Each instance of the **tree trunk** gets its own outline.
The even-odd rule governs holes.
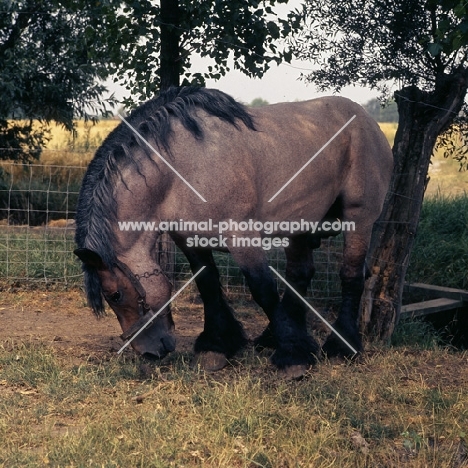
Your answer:
[[[369,339],[388,341],[399,319],[404,282],[410,255],[418,225],[424,194],[428,179],[427,175],[432,152],[438,136],[448,128],[460,110],[467,91],[467,74],[466,69],[452,75],[443,75],[437,81],[434,91],[430,93],[421,91],[415,86],[404,88],[395,94],[399,112],[399,123],[393,148],[394,162],[393,174],[388,195],[381,215],[375,227],[370,249],[369,262],[371,276],[366,282],[366,286],[361,303],[361,330]]]
[[[172,86],[179,86],[181,69],[179,41],[180,43],[180,12],[178,0],[161,0],[160,13],[161,22],[160,33],[161,46],[160,51],[160,89],[164,90]]]

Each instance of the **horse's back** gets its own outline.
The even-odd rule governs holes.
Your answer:
[[[205,207],[220,218],[292,219],[300,216],[319,220],[339,196],[347,197],[351,203],[372,205],[374,213],[380,210],[387,189],[392,165],[392,155],[389,145],[377,124],[361,106],[345,98],[337,97],[326,97],[303,102],[281,103],[248,110],[254,119],[256,131],[239,122],[236,127],[200,110],[197,115],[203,126],[203,138],[196,138],[174,119],[171,152],[181,173],[190,175],[194,185],[211,202]],[[296,178],[270,203],[271,197],[297,173]],[[191,204],[186,211],[203,211],[204,207]],[[177,180],[179,187],[174,187],[174,194],[187,189]]]
[[[319,148],[333,137],[338,132],[344,136],[351,136],[350,144],[368,144],[370,149],[378,147],[383,150],[382,157],[389,157],[390,149],[387,141],[376,121],[358,104],[344,97],[328,96],[307,101],[279,103],[254,109],[251,112],[261,132],[275,135],[276,140],[282,140],[289,135],[296,138],[301,136],[306,139],[312,138]]]
[[[377,205],[375,211],[380,211],[390,178],[393,161],[392,153],[388,142],[374,119],[358,104],[346,98],[332,96],[301,102],[275,104],[252,111],[258,130],[257,136],[250,132],[250,141],[254,149],[252,156],[262,177],[266,191],[261,198],[273,196],[282,186],[294,175],[299,174],[278,196],[277,203],[271,203],[272,212],[283,211],[283,202],[291,212],[303,212],[305,200],[309,200],[308,204],[327,206],[334,202],[338,196],[348,197],[350,203]],[[319,215],[319,210],[311,210],[317,213],[310,213]]]

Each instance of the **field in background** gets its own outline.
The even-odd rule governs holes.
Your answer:
[[[90,122],[78,121],[76,127],[76,133],[73,134],[65,130],[62,126],[54,125],[51,126],[51,139],[48,143],[41,157],[41,162],[46,164],[76,166],[86,166],[92,158],[96,149],[98,148],[107,136],[120,122],[120,120],[101,120],[95,126]]]
[[[463,194],[468,191],[468,171],[460,171],[460,165],[455,159],[447,159],[443,157],[443,150],[438,150],[432,160],[432,163],[429,170],[430,181],[426,190],[426,199],[440,194],[446,196]],[[397,127],[397,123],[379,123],[380,127],[392,147]]]
[[[59,219],[73,219],[75,206],[82,177],[86,166],[97,148],[105,138],[118,124],[118,120],[104,120],[95,125],[78,121],[76,134],[72,134],[57,126],[51,128],[51,139],[39,165],[23,166],[12,166],[5,162],[0,162],[0,221],[5,227],[0,226],[0,277],[10,280],[25,279],[32,281],[45,281],[50,284],[61,283],[68,285],[79,283],[81,279],[80,269],[71,252],[74,246],[73,228],[65,230],[54,224]],[[434,258],[434,252],[416,248],[415,252],[422,251],[424,258],[416,262],[417,268],[409,271],[409,277],[417,281],[431,280],[436,284],[461,288],[467,284],[466,276],[460,270],[467,254],[465,249],[466,235],[462,234],[450,244],[441,225],[449,218],[443,213],[451,205],[445,198],[457,195],[460,208],[455,208],[450,216],[461,219],[466,202],[466,194],[468,183],[468,172],[460,172],[457,161],[445,159],[437,154],[431,167],[426,206],[435,195],[438,199],[434,206],[442,207],[432,211],[441,221],[432,223],[431,230],[437,224],[440,235],[429,243],[431,231],[425,233],[425,245],[432,245],[435,241],[439,247],[442,238],[445,245],[444,249],[436,248],[439,259],[450,257],[459,268],[446,268],[439,262],[432,262],[429,267],[423,263],[429,253]],[[319,297],[327,296],[334,299],[339,297],[339,280],[336,276],[340,259],[340,242],[332,248],[328,246],[315,255],[319,265],[316,283],[319,287]],[[237,268],[231,261],[223,258],[221,270],[228,290],[245,290]],[[396,124],[380,124],[391,145],[396,131]],[[186,261],[178,258],[183,264],[174,268],[181,279],[186,279],[188,272]],[[17,225],[37,226],[33,228],[21,228]],[[447,230],[453,229],[447,224]]]
[[[119,124],[120,120],[103,120],[94,126],[90,123],[78,122],[77,127],[77,135],[73,136],[61,127],[52,126],[51,131],[52,138],[43,154],[41,161],[46,164],[67,165],[74,165],[79,166],[86,165],[92,157],[96,149],[107,135]],[[468,172],[459,172],[459,162],[452,159],[445,159],[440,150],[433,159],[429,173],[430,179],[426,194],[430,196],[440,193],[447,195],[455,195],[468,191]],[[381,123],[380,126],[391,146],[392,145],[397,127],[397,123]]]

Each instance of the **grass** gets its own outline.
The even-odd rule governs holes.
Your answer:
[[[37,165],[15,165],[9,162],[0,162],[0,220],[8,220],[9,224],[34,226],[46,224],[53,220],[74,218],[78,195],[85,168],[72,166],[56,166],[51,164]]]
[[[137,467],[364,467],[462,467],[467,456],[468,396],[459,382],[467,383],[466,354],[450,352],[435,346],[428,350],[405,346],[375,350],[359,364],[321,363],[301,382],[283,382],[267,365],[265,357],[247,351],[229,368],[213,376],[189,369],[186,355],[177,354],[164,362],[160,368],[153,366],[142,373],[141,364],[128,356],[123,358],[107,357],[77,364],[47,344],[9,342],[0,346],[0,364],[2,371],[0,389],[0,466]]]
[[[465,191],[468,186],[468,174],[459,172],[457,161],[447,160],[439,154],[434,157],[430,172],[431,177],[423,210],[422,219],[408,277],[419,281],[448,286],[466,288],[468,280],[466,276],[467,234],[458,231],[454,237],[454,226],[463,229],[467,204]],[[26,172],[19,168],[9,169],[16,182],[13,192],[9,188],[9,183],[0,188],[6,190],[10,207],[18,210],[10,214],[11,218],[24,223],[26,219],[33,224],[47,223],[52,219],[68,216],[72,217],[80,182],[83,175],[83,169],[73,171],[67,168],[50,168],[54,165],[65,164],[84,165],[92,156],[92,151],[118,123],[117,121],[101,121],[95,127],[80,121],[77,126],[77,134],[74,138],[59,127],[52,127],[52,139],[43,157],[46,168],[31,168]],[[32,232],[25,236],[13,235],[2,230],[0,234],[0,244],[9,246],[14,252],[0,251],[0,275],[9,277],[46,278],[56,273],[75,275],[78,268],[71,253],[72,246],[67,238],[61,241]],[[327,271],[329,258],[323,258],[317,278],[321,278],[320,269],[324,270],[325,280],[315,283],[317,290],[314,297],[330,296],[339,297],[339,282]],[[219,256],[218,260],[224,277],[228,278],[228,290],[244,289],[243,282],[236,266],[226,260],[225,256]],[[396,124],[380,124],[391,144],[396,130]],[[186,266],[178,266],[180,276],[184,277]],[[14,262],[7,265],[7,256]],[[29,207],[24,210],[20,209],[25,203]],[[282,264],[282,259],[277,259],[278,265]],[[58,262],[59,270],[53,263]]]
[[[39,281],[49,283],[82,284],[81,268],[71,252],[75,247],[73,231],[63,229],[34,229],[0,227],[0,278]]]
[[[386,137],[391,147],[392,146],[393,146],[395,136],[398,124],[396,123],[379,123],[379,125],[382,131]]]
[[[426,191],[426,197],[433,197],[441,194],[447,196],[462,195],[468,191],[468,172],[464,171],[460,171],[460,164],[454,159],[444,158],[443,154],[444,152],[441,147],[435,154],[432,159],[432,163],[429,169],[429,174],[430,179]],[[395,134],[397,129],[397,123],[379,123],[380,127],[389,142],[390,145],[393,146]]]
[[[462,196],[468,193],[468,171],[460,171],[460,164],[456,160],[444,158],[440,150],[432,159],[428,174],[429,178],[429,182],[425,193],[426,199],[440,196],[444,197]]]
[[[93,156],[95,151],[101,144],[107,136],[120,122],[120,120],[101,120],[94,126],[91,122],[77,121],[75,134],[68,132],[60,126],[56,125],[51,125],[51,138],[46,147],[40,160],[47,164],[74,166],[86,166]]]
[[[94,126],[89,123],[77,122],[77,131],[74,136],[58,126],[51,126],[51,139],[42,157],[43,167],[11,167],[1,162],[0,173],[0,206],[9,207],[0,209],[2,218],[8,215],[10,223],[37,225],[46,224],[55,219],[73,217],[80,184],[84,168],[106,136],[120,122],[116,120],[103,120]],[[56,239],[56,234],[40,234],[32,232],[26,235],[18,235],[2,229],[0,233],[0,243],[6,250],[0,249],[0,276],[11,278],[47,278],[79,274],[71,252],[73,245],[69,238]],[[454,279],[457,285],[466,285],[466,277],[463,273],[463,263],[466,257],[466,239],[452,248],[448,247],[444,259],[437,246],[441,240],[446,245],[446,237],[444,233],[429,240],[430,232],[422,236],[424,240],[413,257],[415,267],[411,266],[410,274],[418,280],[447,286]],[[445,206],[433,215],[446,219],[443,213],[447,204],[443,198],[454,193],[461,201],[468,186],[468,173],[459,173],[457,161],[444,159],[440,153],[434,158],[430,173],[431,179],[427,191],[428,197],[438,196],[435,206]],[[325,279],[315,283],[314,297],[338,297],[340,288],[334,272],[328,273],[329,258],[318,259],[319,267],[318,279],[325,274]],[[224,277],[228,278],[227,289],[244,289],[244,284],[236,266],[226,260],[225,256],[219,256],[218,260]],[[428,254],[432,257],[440,255],[435,275],[419,262],[419,258]],[[381,123],[381,128],[392,145],[397,125],[390,123]],[[185,264],[178,272],[182,278],[187,270]],[[447,255],[456,265],[447,267]],[[284,260],[278,259],[276,263],[281,264]],[[466,202],[453,201],[462,205]],[[81,166],[76,169],[69,166]],[[430,198],[425,204],[431,203]],[[461,212],[456,208],[456,214]]]
[[[423,205],[421,219],[414,246],[407,275],[409,281],[464,289],[468,289],[468,271],[466,267],[468,263],[468,194],[449,197],[440,195],[426,199]],[[0,277],[48,281],[81,282],[79,266],[72,253],[74,246],[73,234],[72,230],[35,228],[31,229],[15,227],[0,226]],[[341,255],[339,242],[335,241],[330,246],[326,245],[315,256],[317,271],[310,296],[317,300],[340,300],[340,287],[338,273]],[[237,267],[228,255],[220,254],[216,257],[225,288],[231,292],[245,291],[244,281]],[[183,282],[187,280],[190,274],[185,258],[178,254],[174,268],[175,276]],[[273,267],[283,270],[284,265],[283,253],[271,252]]]
[[[61,126],[51,126],[51,139],[40,160],[46,164],[85,166],[89,162],[95,152],[106,136],[121,122],[117,120],[102,120],[96,126],[81,121],[77,122],[77,132],[75,136],[65,131]],[[431,195],[441,192],[446,195],[453,194],[458,194],[468,191],[468,173],[459,171],[459,163],[452,159],[444,159],[442,149],[434,157],[429,173],[431,179],[428,186],[427,193]],[[392,147],[397,127],[397,123],[379,123],[381,129]]]
[[[120,122],[114,120],[104,120],[95,125],[79,121],[76,126],[77,130],[75,134],[68,133],[61,126],[51,126],[51,138],[41,160],[42,166],[15,166],[8,162],[0,162],[0,218],[8,217],[10,224],[19,224],[40,225],[59,218],[73,217],[79,189],[85,168],[95,151],[105,138]],[[433,163],[429,172],[430,180],[426,193],[431,196],[438,193],[446,195],[465,193],[468,189],[468,174],[460,171],[457,161],[444,159],[441,149],[433,159]],[[381,128],[392,145],[397,124],[383,123]]]
[[[94,126],[90,123],[77,122],[77,131],[74,136],[67,132],[60,126],[51,126],[51,139],[40,160],[46,165],[86,166],[99,146],[107,135],[118,125],[120,121],[114,120],[103,120]],[[430,180],[426,192],[427,197],[442,194],[446,196],[461,195],[468,191],[468,172],[460,172],[460,164],[453,159],[447,159],[443,157],[443,150],[439,149],[434,156],[429,171]],[[397,123],[379,123],[381,129],[392,147],[397,127]],[[77,180],[81,180],[81,172]]]
[[[411,256],[408,274],[409,280],[468,290],[468,192],[463,195],[447,197],[440,194],[425,200],[422,209],[421,218]]]

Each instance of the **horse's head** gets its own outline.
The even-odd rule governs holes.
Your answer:
[[[171,293],[171,285],[166,277],[159,268],[153,268],[149,271],[133,273],[127,265],[117,260],[111,268],[105,264],[98,253],[82,247],[74,252],[87,267],[95,270],[99,278],[101,291],[106,301],[115,313],[123,331],[122,338],[131,339],[147,321],[151,314],[156,313],[169,300]],[[161,358],[175,349],[174,324],[169,306],[154,319],[151,326],[145,329],[134,338],[131,344],[135,351],[145,357],[152,358]]]

